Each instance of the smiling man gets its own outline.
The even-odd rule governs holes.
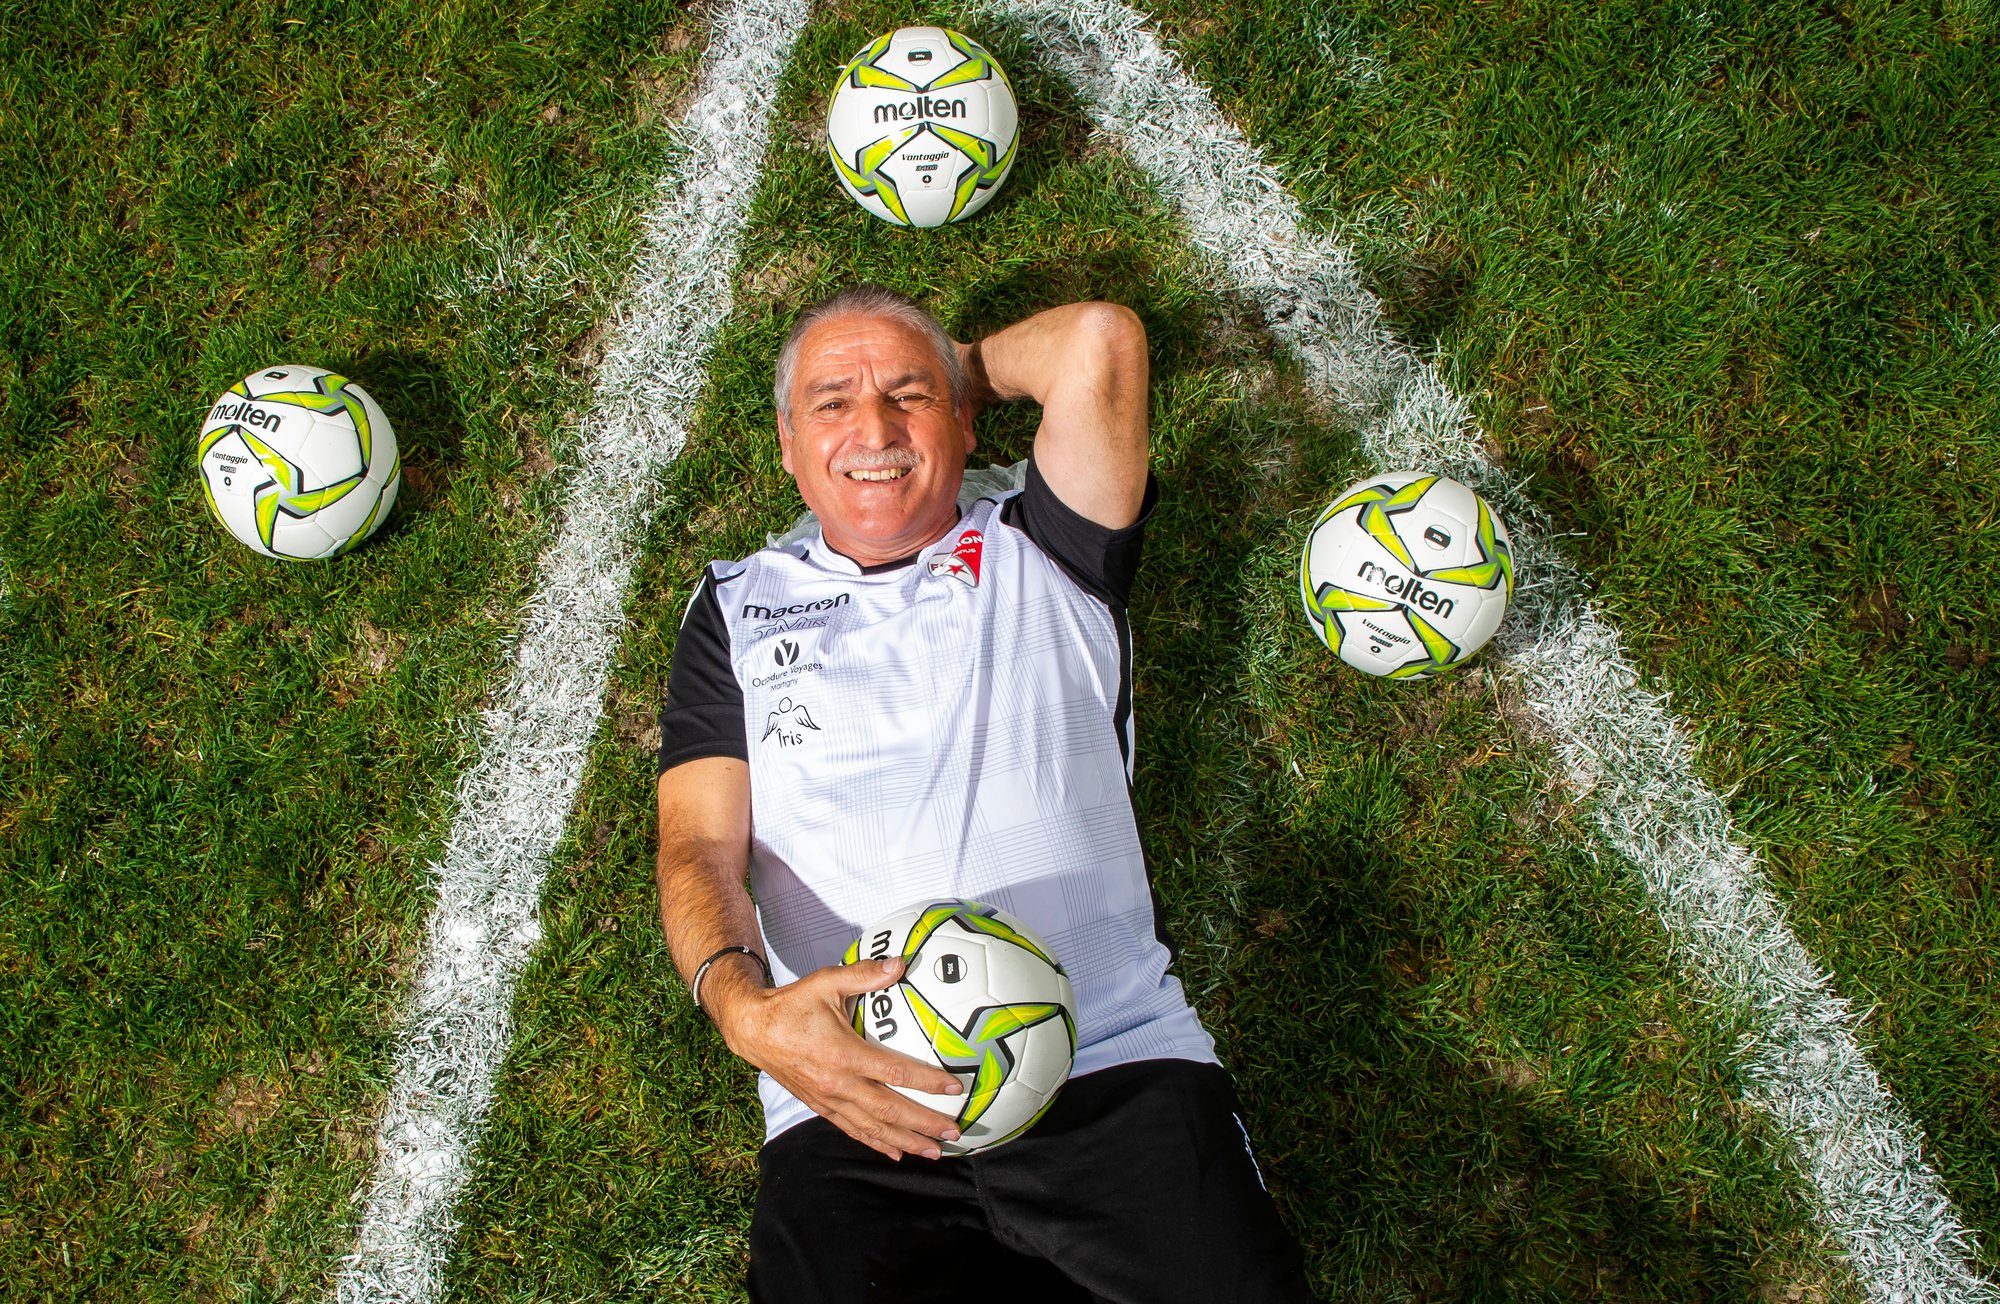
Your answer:
[[[973,345],[959,345],[912,299],[878,287],[857,287],[802,313],[779,356],[774,390],[783,463],[820,523],[815,537],[710,568],[683,619],[662,720],[659,881],[665,930],[677,965],[734,1053],[758,1067],[767,1129],[751,1241],[750,1294],[759,1301],[1053,1300],[1306,1300],[1299,1256],[1264,1190],[1228,1078],[1170,966],[1131,805],[1131,653],[1125,610],[1155,489],[1147,464],[1148,363],[1144,330],[1129,309],[1095,302],[1050,309]],[[910,903],[952,897],[985,900],[1023,917],[1062,956],[1079,1000],[1076,1072],[1046,1116],[1023,1136],[990,1152],[940,1161],[954,1122],[889,1088],[959,1094],[955,1076],[863,1041],[845,1019],[844,1001],[897,981],[900,962],[837,963],[864,925]],[[976,409],[1015,398],[1043,406],[1024,490],[961,502]]]

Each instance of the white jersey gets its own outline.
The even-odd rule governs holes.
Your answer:
[[[781,985],[839,960],[863,928],[900,907],[953,896],[982,900],[1017,914],[1048,942],[1070,975],[1079,1003],[1077,1074],[1159,1056],[1215,1061],[1213,1045],[1171,973],[1131,802],[1130,654],[1124,607],[1139,531],[1107,532],[1068,512],[1031,467],[1027,491],[976,501],[949,532],[910,562],[865,570],[815,537],[712,568],[684,623],[663,723],[662,769],[700,755],[742,755],[751,776],[750,880],[774,980]],[[759,1080],[769,1137],[812,1115],[807,1107],[766,1075]],[[733,710],[740,735],[719,727]]]

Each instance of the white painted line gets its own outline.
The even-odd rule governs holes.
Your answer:
[[[1299,208],[1275,171],[1146,27],[1141,14],[1114,0],[990,0],[989,8],[1016,21],[1078,90],[1100,124],[1183,213],[1193,242],[1263,314],[1272,332],[1296,352],[1322,398],[1358,429],[1378,465],[1444,471],[1478,487],[1503,510],[1529,586],[1516,594],[1500,647],[1573,784],[1594,794],[1591,809],[1601,835],[1636,871],[1683,959],[1751,1029],[1739,1050],[1749,1091],[1792,1143],[1800,1169],[1870,1298],[1881,1301],[1993,1301],[2000,1296],[1978,1272],[1973,1241],[1920,1152],[1920,1130],[1884,1087],[1855,1041],[1851,1013],[1787,925],[1782,905],[1763,885],[1752,853],[1733,837],[1726,805],[1698,776],[1685,732],[1626,662],[1619,638],[1585,598],[1580,578],[1554,547],[1550,529],[1513,479],[1486,459],[1467,402],[1389,332],[1347,246],[1304,229]]]
[[[608,345],[565,494],[561,531],[540,560],[540,582],[516,644],[511,675],[486,716],[482,753],[463,777],[424,952],[379,1138],[377,1160],[358,1239],[334,1286],[341,1304],[433,1300],[456,1229],[455,1208],[510,1036],[515,985],[539,937],[538,909],[546,868],[574,803],[621,629],[627,583],[657,502],[659,472],[681,451],[702,388],[709,351],[732,305],[732,277],[740,233],[759,176],[774,95],[808,11],[807,0],[734,0],[716,14],[697,99],[679,130],[683,149],[663,180],[661,200],[646,221],[629,296]]]

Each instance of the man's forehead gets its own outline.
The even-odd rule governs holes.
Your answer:
[[[799,342],[797,381],[816,391],[836,382],[852,385],[864,371],[873,371],[876,383],[902,383],[914,379],[941,379],[943,366],[929,338],[908,324],[893,318],[856,315],[844,315],[813,324]]]
[[[838,369],[829,369],[816,378],[806,377],[803,382],[807,395],[853,390],[859,385],[859,367]],[[936,379],[936,368],[888,369],[877,367],[871,377],[875,386],[884,390],[893,390],[915,383],[927,382]]]

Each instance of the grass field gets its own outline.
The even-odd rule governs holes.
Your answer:
[[[532,579],[633,242],[706,43],[705,9],[532,1],[500,17],[446,5],[40,5],[0,11],[0,161],[10,204],[0,254],[0,1295],[23,1299],[285,1298],[320,1294],[349,1242],[453,796]],[[694,438],[668,474],[583,792],[545,893],[543,937],[447,1274],[451,1297],[737,1299],[760,1127],[750,1076],[690,1006],[664,955],[651,882],[654,724],[681,610],[704,561],[749,551],[799,509],[770,437],[769,359],[796,309],[854,278],[918,292],[962,335],[1084,295],[1130,303],[1154,340],[1156,467],[1165,486],[1135,607],[1140,813],[1187,985],[1237,1077],[1273,1188],[1330,1298],[1834,1299],[1857,1294],[1763,1118],[1740,1103],[1731,1024],[1680,968],[1627,869],[1590,841],[1587,794],[1568,791],[1495,667],[1429,685],[1384,685],[1332,667],[1297,613],[1291,567],[1311,515],[1366,465],[1352,437],[1317,412],[1294,370],[1016,32],[965,9],[821,6],[777,95],[775,134]],[[1869,1056],[1927,1135],[1927,1155],[2000,1269],[2000,664],[2000,82],[1997,20],[1980,6],[1168,3],[1153,20],[1320,221],[1354,241],[1400,329],[1470,393],[1496,453],[1530,484],[1654,685],[1668,692],[1799,933],[1859,1011]],[[204,405],[235,377],[278,359],[329,365],[366,383],[393,417],[407,459],[402,502],[381,538],[335,564],[286,566],[252,557],[205,515],[191,453]],[[878,30],[935,18],[990,41],[1023,95],[1024,153],[1001,201],[959,230],[891,233],[836,192],[816,136],[831,69]],[[980,432],[996,460],[1026,453],[1033,413],[998,410]]]

